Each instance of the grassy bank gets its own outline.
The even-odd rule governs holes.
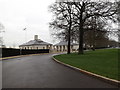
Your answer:
[[[63,62],[79,68],[92,72],[112,79],[120,80],[118,77],[118,49],[101,49],[103,50],[90,51],[86,51],[84,55],[78,55],[77,53],[73,53],[68,55],[69,54],[65,54],[56,56],[53,56],[60,61],[62,61]]]

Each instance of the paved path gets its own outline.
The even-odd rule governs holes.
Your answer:
[[[73,69],[66,67],[57,63],[51,59],[52,55],[53,54],[49,54],[47,55],[43,55],[31,56],[27,56],[19,58],[17,58],[6,60],[3,61],[3,88],[112,88],[116,87],[112,85],[104,82],[95,78],[89,76],[81,73],[81,72],[73,70]]]

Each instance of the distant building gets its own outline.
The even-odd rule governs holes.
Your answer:
[[[6,48],[6,46],[5,45],[1,45],[0,48]]]
[[[52,49],[52,44],[45,42],[40,39],[38,39],[38,35],[35,35],[34,38],[34,40],[31,40],[19,46],[20,49]]]
[[[59,51],[67,51],[68,47],[68,42],[64,41],[62,41],[58,43],[53,46],[54,48],[54,50]],[[72,50],[70,51],[77,51],[79,46],[79,45],[75,43],[71,43],[70,49]]]
[[[119,45],[120,43],[114,40],[109,40],[109,46],[112,47],[119,47]]]

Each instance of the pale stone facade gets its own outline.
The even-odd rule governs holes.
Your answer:
[[[68,47],[68,43],[66,41],[63,41],[59,42],[59,43],[54,45],[53,48],[54,50],[63,52],[66,51],[67,51]],[[79,46],[78,44],[72,43],[71,44],[71,51],[77,51]]]
[[[19,46],[20,49],[52,49],[52,44],[45,42],[40,39],[38,39],[38,35],[35,35],[34,38],[34,40],[30,40],[30,41]]]
[[[18,47],[21,49],[50,49],[50,51],[57,51],[62,52],[67,51],[68,47],[68,42],[64,41],[62,41],[57,44],[53,45],[49,43],[45,42],[40,39],[38,39],[38,35],[35,35],[34,38],[34,40],[30,40],[30,41],[23,44]],[[78,49],[78,44],[72,43],[71,44],[71,51],[77,51]]]
[[[40,45],[42,46],[38,45],[33,45],[35,46],[32,45],[28,45],[30,46],[20,46],[20,49],[52,49],[52,46],[50,45]]]

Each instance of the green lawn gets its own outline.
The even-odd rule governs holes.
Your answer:
[[[76,53],[68,54],[70,55],[66,54],[54,56],[55,58],[63,62],[79,68],[95,73],[106,77],[118,80],[120,80],[118,77],[119,75],[120,77],[120,73],[118,76],[118,49],[100,49],[102,50],[90,51],[86,51],[84,55],[79,55]]]

